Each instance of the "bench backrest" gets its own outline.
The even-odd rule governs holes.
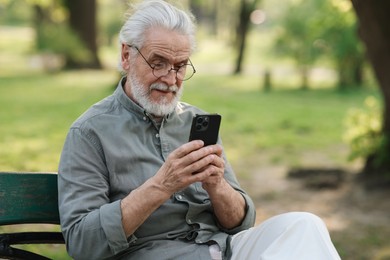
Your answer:
[[[51,224],[59,224],[58,200],[57,185],[57,173],[26,173],[0,172],[0,226],[18,224],[38,224],[42,223]],[[41,255],[25,250],[13,247],[12,245],[29,244],[64,244],[65,242],[61,232],[56,232],[34,231],[31,232],[0,233],[0,259],[4,258],[9,259],[49,259]]]
[[[57,173],[18,173],[0,172],[0,225],[31,223],[44,223],[59,224],[58,202],[57,185]]]

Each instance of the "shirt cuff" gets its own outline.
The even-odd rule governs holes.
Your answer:
[[[120,205],[120,200],[119,200],[112,203],[104,205],[100,208],[100,215],[101,225],[106,236],[108,241],[109,246],[114,254],[116,254],[124,250],[129,247],[129,244],[124,231],[122,223],[122,217]]]
[[[242,195],[244,199],[246,204],[246,209],[245,207],[246,212],[245,216],[243,220],[240,225],[232,229],[226,230],[222,230],[225,232],[229,234],[235,234],[239,232],[250,228],[254,226],[256,216],[256,212],[255,207],[252,200],[251,199],[248,195],[239,191],[241,195]]]

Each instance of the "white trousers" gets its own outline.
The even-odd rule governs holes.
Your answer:
[[[232,255],[231,260],[326,260],[332,260],[341,259],[332,243],[327,229],[323,221],[318,217],[310,213],[298,212],[292,212],[283,214],[270,218],[258,226],[241,232],[233,236],[231,241]],[[209,248],[213,260],[221,259],[221,253],[217,251],[218,245],[214,245]]]

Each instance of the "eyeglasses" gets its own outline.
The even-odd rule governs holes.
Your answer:
[[[195,73],[196,71],[191,61],[189,60],[188,59],[189,64],[175,65],[173,68],[169,62],[163,60],[152,64],[149,62],[147,60],[136,46],[130,45],[126,45],[131,48],[135,48],[144,60],[149,66],[152,70],[153,75],[157,78],[159,78],[168,75],[172,70],[176,72],[176,78],[183,81],[190,79]]]

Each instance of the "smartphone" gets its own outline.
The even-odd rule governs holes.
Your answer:
[[[219,131],[221,120],[221,116],[218,114],[208,114],[198,115],[198,114],[193,117],[190,134],[189,141],[196,140],[201,140],[204,142],[205,146],[209,145],[216,144],[218,139]]]

